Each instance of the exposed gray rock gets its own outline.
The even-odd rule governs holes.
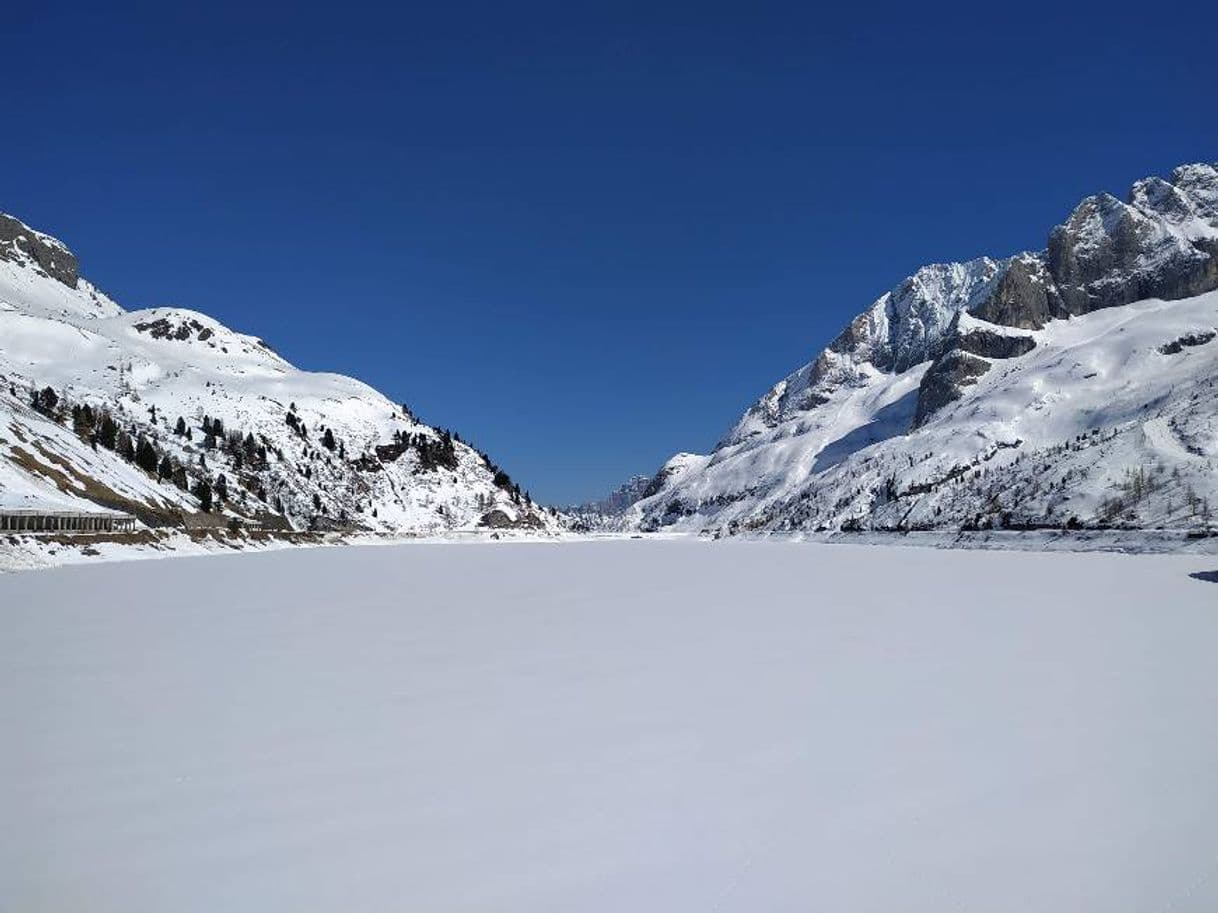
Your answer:
[[[836,390],[867,383],[872,369],[900,372],[942,354],[953,316],[962,311],[970,311],[989,298],[1010,262],[983,257],[969,261],[926,265],[876,300],[867,310],[851,321],[817,357],[783,380],[761,397],[719,443],[719,447],[740,443],[796,415],[827,403]]]
[[[492,529],[540,529],[543,525],[539,518],[532,512],[524,513],[515,519],[502,509],[493,509],[482,516],[480,522],[481,526]]]
[[[936,358],[921,381],[914,423],[915,428],[920,426],[942,407],[963,397],[963,388],[975,384],[977,379],[988,371],[991,365],[989,360],[1014,358],[1032,351],[1036,346],[1035,340],[1029,335],[1006,333],[973,325],[975,318],[966,318],[969,322],[961,329],[962,317],[958,314],[953,321],[944,352]]]
[[[679,470],[669,463],[662,467],[646,484],[640,493],[639,500],[651,497],[661,491],[668,481]]]
[[[921,381],[918,394],[918,404],[913,427],[919,427],[941,408],[963,396],[963,388],[975,384],[978,378],[990,369],[990,362],[963,351],[954,349],[937,358]]]
[[[1040,329],[1050,320],[1064,315],[1062,303],[1055,284],[1042,259],[1033,255],[1025,255],[1013,259],[1008,268],[998,281],[992,293],[972,311],[975,316],[994,324],[1024,329]]]
[[[1213,226],[1218,220],[1218,165],[1202,163],[1194,163],[1178,167],[1171,173],[1171,184],[1187,197],[1197,218],[1206,220]]]
[[[63,244],[55,239],[36,231],[13,217],[0,213],[0,259],[14,261],[30,260],[43,273],[72,288],[76,288],[79,276],[77,259]]]
[[[992,295],[995,287],[1007,270],[1008,262],[983,257],[964,263],[934,264],[920,269],[883,297],[885,316],[880,325],[885,335],[870,361],[878,368],[899,373],[936,356],[942,352],[954,315],[963,310],[970,311]]]
[[[1036,345],[1035,341],[1029,336],[1000,333],[984,329],[972,329],[954,338],[953,348],[982,357],[1004,359],[1017,357],[1033,350]]]
[[[1005,327],[1041,329],[1048,321],[1150,298],[1173,299],[1191,297],[1218,288],[1218,170],[1205,164],[1177,168],[1170,181],[1151,177],[1133,185],[1128,204],[1107,193],[1086,198],[1051,234],[1045,255],[1026,254],[1011,259],[983,298],[968,311],[975,317]],[[925,422],[934,412],[963,395],[960,387],[972,384],[985,370],[982,362],[964,360],[963,355],[1008,358],[1023,354],[1036,346],[1032,338],[1008,335],[977,328],[961,334],[957,317],[944,335],[939,354],[921,382],[915,428]],[[1168,355],[1181,349],[1171,342],[1161,350]]]
[[[1159,352],[1166,355],[1180,354],[1184,348],[1205,345],[1214,340],[1217,334],[1213,331],[1203,331],[1182,336],[1159,347]]]
[[[504,511],[499,509],[495,509],[483,515],[480,522],[482,526],[493,529],[502,529],[514,527],[514,520]]]
[[[1218,259],[1214,256],[1216,240],[1171,230],[1184,217],[1188,201],[1153,184],[1143,182],[1130,197],[1148,207],[1146,211],[1107,194],[1086,198],[1064,223],[1051,232],[1048,248],[1048,266],[1067,314],[1076,315],[1149,298],[1174,299],[1193,296],[1218,288]]]
[[[189,319],[176,324],[163,316],[155,321],[147,321],[135,324],[134,329],[141,333],[145,333],[156,339],[172,339],[180,341],[188,340],[197,334],[199,340],[205,340],[214,334],[197,320]]]

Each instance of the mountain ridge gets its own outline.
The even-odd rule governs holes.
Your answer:
[[[1053,346],[1056,328],[1098,312],[1153,300],[1190,301],[1218,289],[1218,167],[1204,163],[1179,166],[1168,180],[1152,177],[1134,183],[1125,201],[1105,192],[1086,197],[1049,233],[1045,248],[1000,259],[986,257],[924,266],[886,292],[853,319],[817,356],[783,378],[746,410],[709,455],[683,458],[657,475],[652,493],[632,507],[629,522],[641,529],[675,528],[730,533],[743,529],[902,528],[915,521],[929,528],[965,523],[958,513],[895,517],[884,506],[888,482],[860,491],[857,477],[848,485],[831,473],[869,448],[881,455],[887,442],[907,441],[965,400],[974,403],[992,371],[1008,372],[1029,360],[1038,347]],[[926,447],[972,463],[990,444],[972,449],[949,446],[930,435]],[[791,501],[813,501],[830,494],[836,506],[807,513]],[[1010,511],[982,510],[969,514],[968,523],[997,522]],[[1178,335],[1206,334],[1208,318],[1198,317],[1198,326]],[[998,431],[971,429],[992,444]],[[1155,332],[1144,317],[1136,325],[1147,334]],[[1102,522],[1095,512],[1075,522]],[[1041,517],[1027,520],[1050,525],[1058,520]]]
[[[419,421],[410,410],[351,377],[298,370],[257,337],[236,332],[202,312],[173,306],[127,311],[80,275],[77,258],[64,243],[7,214],[0,217],[0,509],[118,509],[133,514],[145,528],[227,527],[289,532],[336,530],[390,534],[431,534],[459,528],[557,530],[557,516],[538,505],[488,457],[450,432]]]

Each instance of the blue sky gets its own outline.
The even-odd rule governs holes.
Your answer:
[[[1114,6],[851,4],[827,11],[812,4],[402,4],[392,11],[354,2],[314,10],[201,3],[194,11],[116,4],[27,4],[0,17],[7,73],[0,161],[0,208],[63,238],[80,254],[84,272],[128,307],[174,304],[206,311],[237,329],[263,336],[300,367],[354,374],[483,447],[540,499],[562,503],[597,496],[628,475],[655,470],[675,450],[706,450],[754,398],[821,348],[850,317],[922,263],[1034,249],[1081,196],[1101,189],[1123,194],[1132,180],[1193,160],[1218,161],[1218,120],[1213,115],[1215,6],[1197,4],[1185,17],[1163,7],[1122,13]]]

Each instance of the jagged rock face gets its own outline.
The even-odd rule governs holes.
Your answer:
[[[946,405],[962,397],[964,387],[974,385],[978,378],[986,373],[990,367],[989,362],[961,350],[952,350],[935,361],[930,369],[924,376],[919,389],[915,426],[922,426],[930,416]]]
[[[1218,166],[1207,164],[1188,164],[1175,169],[1171,176],[1171,184],[1179,193],[1185,197],[1195,217],[1206,221],[1213,227],[1218,221]]]
[[[830,378],[835,360],[827,357],[830,353],[848,357],[855,363],[865,361],[881,370],[899,372],[936,356],[954,315],[959,311],[970,309],[987,297],[1007,267],[1007,262],[984,257],[964,263],[933,264],[922,268],[882,296],[865,312],[853,320],[829,346],[810,376],[811,384]]]
[[[1152,177],[1134,184],[1127,204],[1106,193],[1086,198],[1063,224],[1052,230],[1046,254],[1015,257],[988,295],[967,312],[997,325],[1026,329],[1041,329],[1051,320],[1153,298],[1172,300],[1196,296],[1218,287],[1218,170],[1199,164],[1176,169],[1171,182]],[[916,424],[923,424],[938,409],[962,395],[957,386],[954,396],[949,393],[954,362],[933,365],[924,381],[927,399],[919,401]],[[987,357],[1013,357],[969,348],[967,338],[956,338],[949,345]]]
[[[1067,313],[1074,315],[1154,297],[1172,299],[1195,296],[1218,286],[1218,263],[1210,253],[1167,228],[1163,219],[1157,219],[1109,195],[1102,195],[1085,200],[1067,222],[1055,229],[1049,238],[1048,263]]]
[[[1007,270],[1008,262],[984,257],[968,262],[927,265],[875,301],[870,308],[854,319],[816,359],[785,378],[754,404],[718,446],[739,444],[803,412],[825,405],[839,389],[865,385],[877,371],[899,373],[941,354],[954,316],[985,301]]]
[[[971,311],[974,315],[991,323],[1022,329],[1041,329],[1048,321],[1064,314],[1059,294],[1043,260],[1037,256],[1026,254],[1013,259],[989,295]]]
[[[888,344],[878,351],[873,363],[878,369],[899,373],[938,354],[954,315],[963,310],[970,310],[990,295],[997,281],[1007,270],[1007,262],[984,257],[965,263],[939,264],[923,268],[889,293],[887,305]]]
[[[1023,329],[1042,329],[1049,321],[1152,298],[1171,300],[1195,296],[1218,288],[1218,170],[1205,164],[1177,168],[1170,181],[1151,177],[1135,184],[1126,203],[1107,193],[1086,198],[1050,235],[1047,251],[1041,255],[1023,254],[1003,263],[995,280],[957,310],[997,325]],[[926,399],[919,402],[915,424],[922,424],[939,408],[960,396],[949,396],[950,378],[960,365],[954,360],[931,368],[925,381]],[[923,354],[934,358],[963,343],[944,334],[935,342],[907,348],[910,355]],[[881,359],[872,363],[884,370],[902,370],[899,361],[889,366]]]
[[[953,347],[964,352],[989,358],[1008,359],[1024,354],[1035,348],[1035,341],[1029,336],[1004,334],[982,329],[971,329],[955,338]]]
[[[76,288],[79,277],[77,259],[60,241],[32,229],[13,217],[0,213],[0,259],[20,262],[28,260],[33,262],[41,272],[71,288]]]
[[[976,318],[968,318],[968,323],[962,327],[961,314],[953,322],[953,331],[946,344],[944,352],[933,361],[920,383],[914,427],[920,427],[941,408],[963,397],[966,387],[975,385],[978,379],[990,370],[992,360],[1012,359],[1031,351],[1037,346],[1032,336],[1006,333],[976,325]]]
[[[1046,260],[1067,314],[1080,314],[1154,297],[1169,300],[1190,297],[1218,288],[1218,170],[1208,165],[1188,165],[1174,170],[1171,181],[1151,177],[1135,184],[1126,203],[1107,193],[1087,198],[1050,236]]]

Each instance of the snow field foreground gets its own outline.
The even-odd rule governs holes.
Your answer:
[[[120,911],[808,911],[1207,911],[1218,908],[1218,585],[1190,575],[1218,570],[1212,557],[970,552],[781,542],[624,541],[359,547],[62,568],[0,577],[0,811],[0,909]]]

